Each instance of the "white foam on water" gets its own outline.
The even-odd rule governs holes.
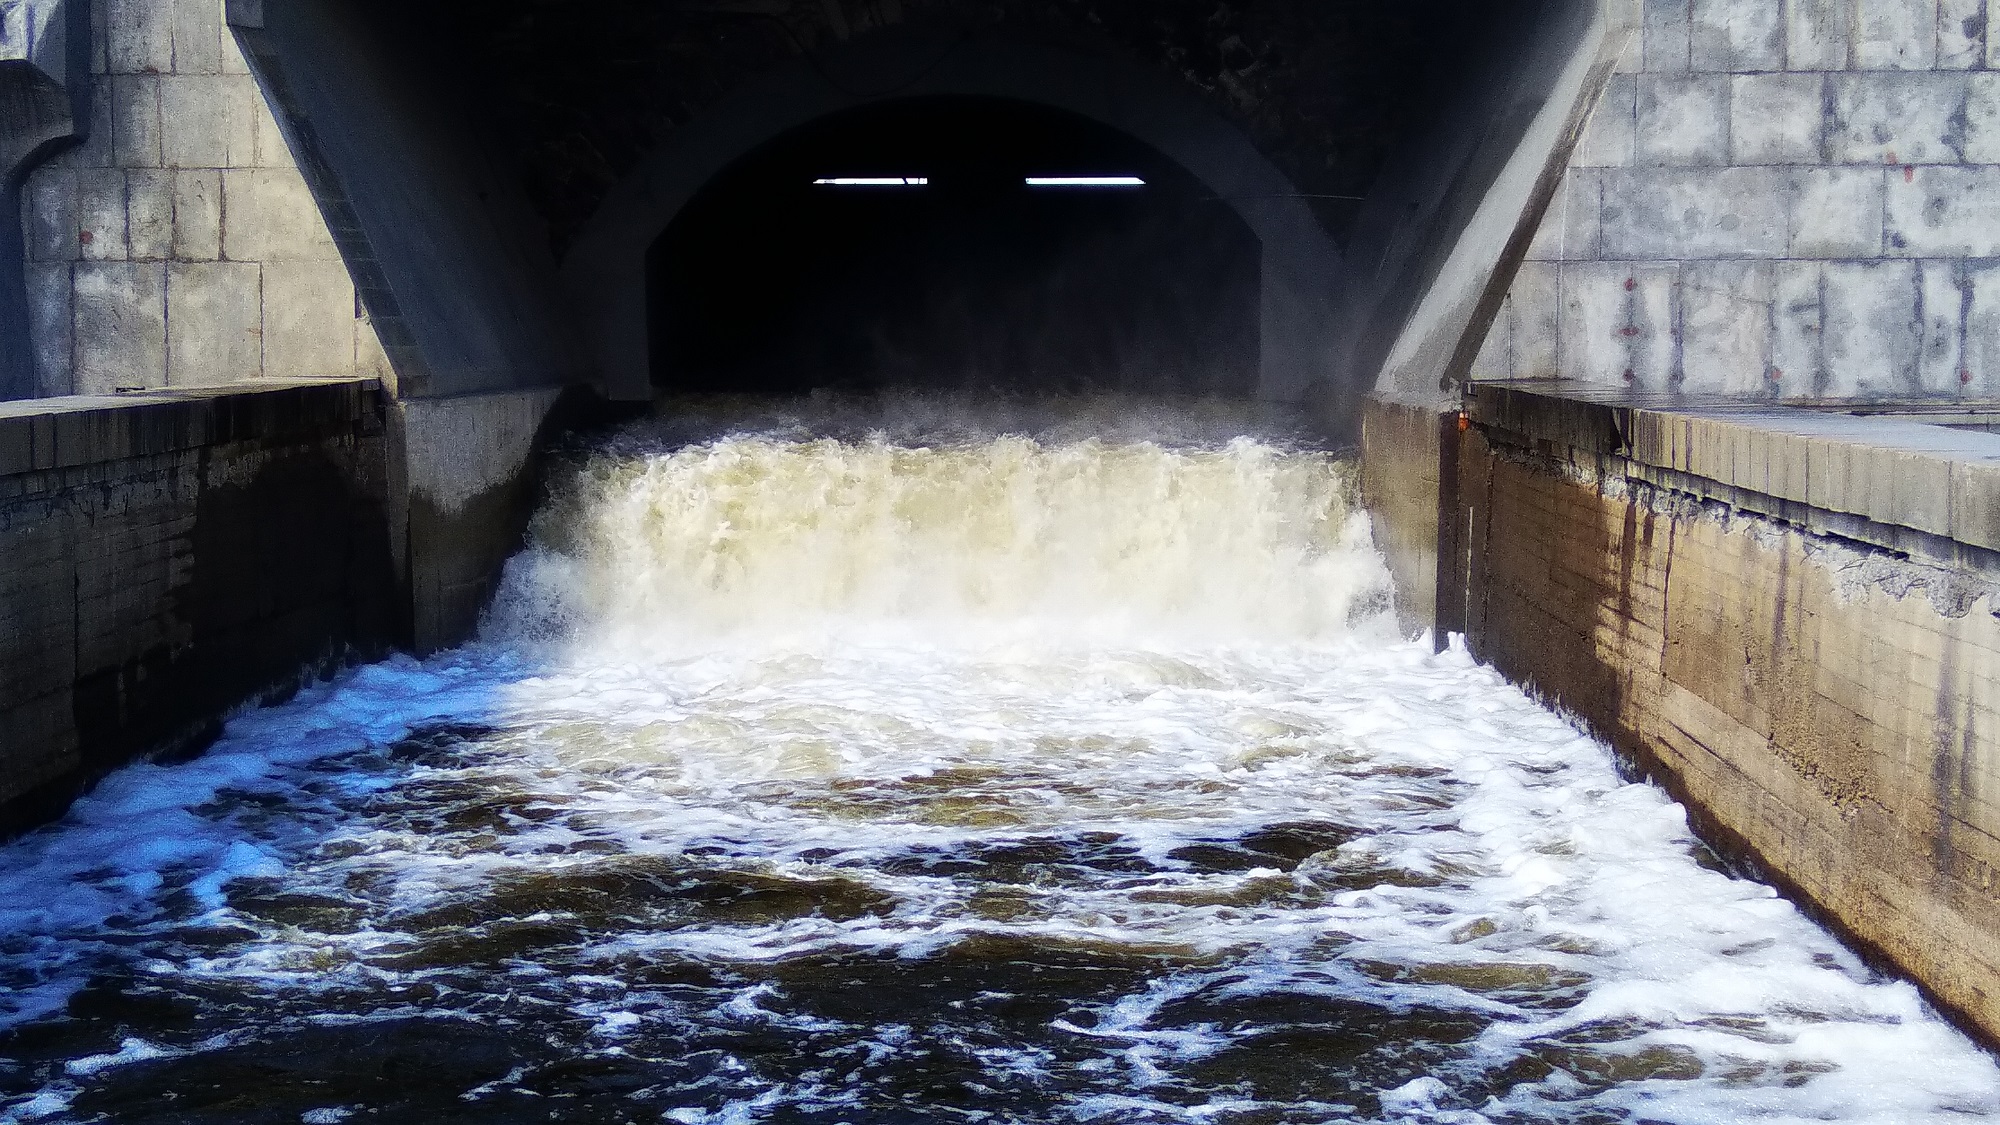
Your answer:
[[[1035,650],[1058,638],[1322,636],[1351,629],[1358,599],[1382,594],[1384,575],[1342,471],[1325,455],[1286,452],[1242,438],[1219,450],[1177,450],[1146,442],[1110,445],[1093,440],[1051,447],[1023,437],[933,448],[889,443],[797,442],[749,436],[643,457],[595,459],[540,516],[538,541],[510,565],[486,632],[511,641],[569,635],[595,651],[705,650],[730,637],[766,648],[807,647],[828,631],[948,645],[1013,641]]]
[[[174,1056],[176,1052],[162,1048],[136,1037],[124,1039],[118,1052],[89,1056],[68,1062],[64,1069],[70,1075],[88,1077],[110,1068],[147,1060]]]
[[[940,1045],[907,1017],[869,1022],[813,1009],[767,969],[866,953],[901,958],[913,980],[981,941],[1153,967],[1116,996],[1072,998],[1027,1041],[960,1043],[992,1083],[1072,1091],[1058,1100],[1070,1120],[1384,1120],[1447,1123],[1568,1119],[1587,1109],[1673,1122],[1943,1122],[2000,1112],[2000,1069],[1898,981],[1878,976],[1766,886],[1704,866],[1681,809],[1655,788],[1621,779],[1608,752],[1455,648],[1396,641],[1382,613],[1386,579],[1340,463],[1245,440],[1214,449],[1006,438],[930,448],[748,436],[589,460],[540,518],[477,645],[424,662],[400,659],[350,672],[282,706],[242,714],[204,758],[119,772],[55,826],[0,849],[0,1025],[19,1028],[53,1019],[95,973],[277,996],[375,997],[326,1021],[447,1013],[487,1021],[476,994],[529,994],[575,1021],[593,1051],[637,1053],[651,1034],[704,1025],[841,1044],[865,1071]],[[1357,1006],[1379,1017],[1455,1022],[1417,1075],[1382,1067],[1300,1096],[1204,1087],[1189,1075],[1260,1050],[1260,1026]],[[426,958],[431,944],[508,925],[563,926],[580,916],[569,888],[609,873],[634,880],[723,879],[831,905],[734,914],[687,913],[672,895],[627,909],[645,921],[579,926],[557,953],[501,959],[485,984]],[[761,1121],[783,1106],[862,1106],[854,1084],[762,1073],[749,1056],[723,1064],[702,1097],[665,1091],[654,1112],[679,1122]],[[69,1063],[64,1080],[7,1108],[3,1121],[66,1113],[76,1084],[148,1056],[201,1049],[138,1041]],[[275,916],[241,895],[260,883],[354,908],[355,925]],[[467,745],[404,761],[383,748],[440,720],[467,726]],[[657,965],[705,966],[739,981],[704,998],[644,981]],[[1257,832],[1305,833],[1295,852],[1255,850]],[[174,944],[189,927],[234,928],[232,941]],[[969,1009],[1023,998],[998,986],[955,1001]],[[525,1079],[520,1071],[463,1095],[495,1098]],[[443,980],[454,990],[420,1003],[397,997]]]

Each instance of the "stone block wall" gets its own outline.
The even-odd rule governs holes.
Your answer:
[[[2000,30],[1989,31],[1989,0],[1613,0],[1640,6],[1638,25],[1473,371],[1474,379],[1563,377],[1619,386],[1764,397],[1842,399],[2000,396],[2000,205]]]
[[[198,750],[230,708],[289,688],[350,653],[377,654],[400,640],[407,628],[396,590],[386,402],[378,384],[349,382],[230,393],[154,393],[122,397],[0,404],[0,658],[0,835],[50,817],[94,779],[141,754]]]
[[[353,282],[271,111],[223,17],[223,0],[98,0],[92,6],[93,117],[88,141],[35,170],[26,184],[23,214],[37,391],[50,395],[307,377],[394,379],[379,342],[355,298]]]
[[[1471,402],[1474,427],[1460,436],[1442,524],[1466,528],[1463,542],[1443,548],[1439,616],[1482,659],[1584,720],[1672,790],[1710,841],[1767,873],[1992,1038],[2000,1030],[2000,776],[2000,552],[1890,523],[1896,503],[1867,516],[1795,504],[1785,494],[1822,495],[1836,508],[1861,510],[1933,460],[1957,462],[1959,453],[1855,448],[1822,433],[1766,435],[1750,420],[1637,418],[1638,412],[1483,389]],[[1996,488],[1966,479],[1990,514]],[[1875,538],[1903,542],[1903,551],[1872,545]],[[1888,471],[1889,460],[1910,462],[1911,473]],[[1849,534],[1815,533],[1822,521]]]

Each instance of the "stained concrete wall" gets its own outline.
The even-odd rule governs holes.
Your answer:
[[[1386,559],[1395,585],[1395,603],[1399,626],[1411,637],[1436,624],[1443,503],[1451,499],[1451,490],[1442,487],[1443,480],[1454,475],[1456,466],[1444,459],[1456,450],[1456,415],[1375,396],[1364,405],[1360,425],[1362,499],[1371,513],[1374,543]]]
[[[1781,398],[1992,397],[2000,394],[2000,223],[2000,41],[1987,0],[1643,0],[1640,29],[1603,98],[1475,368],[1477,378],[1565,377],[1617,386]]]
[[[390,414],[393,521],[401,536],[398,571],[408,583],[411,631],[407,644],[425,655],[460,643],[473,635],[505,561],[520,548],[529,518],[541,498],[541,454],[567,427],[599,421],[601,404],[586,392],[538,388],[449,398],[405,399]]]
[[[253,392],[177,392],[0,404],[0,762],[0,834],[50,816],[92,780],[138,755],[198,751],[228,708],[286,691],[310,674],[349,656],[380,654],[405,635],[392,550],[387,404],[378,383],[304,384]]]
[[[1727,404],[1674,409],[1675,396],[1637,397],[1566,386],[1567,397],[1519,385],[1474,387],[1465,430],[1440,418],[1440,504],[1430,508],[1407,449],[1390,440],[1369,446],[1375,516],[1389,543],[1436,543],[1436,613],[1441,630],[1462,632],[1475,655],[1579,717],[1676,793],[1709,840],[1760,869],[1992,1038],[2000,1028],[2000,754],[2000,436],[1900,421]],[[1422,412],[1375,403],[1368,424],[1421,437]],[[1401,486],[1411,502],[1383,503],[1381,490]]]
[[[87,141],[32,171],[23,189],[22,221],[35,394],[104,394],[120,389],[215,385],[267,378],[394,378],[371,325],[356,305],[354,284],[265,98],[224,22],[222,0],[96,0],[90,6],[91,105]]]

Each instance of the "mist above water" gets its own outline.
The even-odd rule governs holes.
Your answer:
[[[0,1121],[1160,1122],[1924,1122],[2000,1113],[2000,1070],[1900,983],[1876,975],[1769,889],[1706,864],[1678,805],[1619,776],[1607,751],[1464,655],[1397,639],[1347,465],[1305,444],[1200,411],[1079,427],[1090,409],[979,416],[934,403],[877,416],[847,408],[639,426],[574,460],[506,576],[479,643],[428,661],[389,660],[236,720],[213,752],[190,764],[124,770],[55,826],[0,851]]]

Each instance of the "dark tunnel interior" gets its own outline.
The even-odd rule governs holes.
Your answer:
[[[810,123],[755,150],[708,184],[654,243],[648,259],[652,373],[661,391],[787,393],[825,387],[1248,395],[1258,375],[1260,250],[1256,237],[1231,208],[1178,166],[1141,143],[1086,118],[1026,103],[984,98],[913,98],[871,105]],[[1131,185],[1030,185],[1030,178],[1132,177]],[[893,183],[832,183],[828,180],[889,180]]]
[[[1336,242],[1345,243],[1364,196],[1390,155],[1449,101],[1450,93],[1545,0],[746,0],[335,0],[358,10],[439,81],[440,95],[460,102],[501,163],[519,175],[558,259],[614,186],[662,141],[755,76],[804,60],[848,88],[890,91],[912,76],[840,69],[845,49],[898,34],[934,43],[1006,41],[1125,61],[1179,85],[1236,125],[1302,193]]]

